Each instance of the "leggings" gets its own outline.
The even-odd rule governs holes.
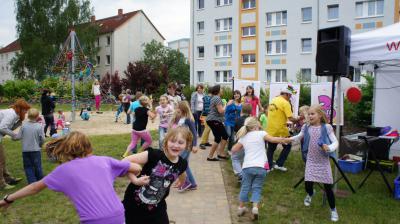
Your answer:
[[[101,101],[101,95],[96,95],[95,98],[95,104],[96,110],[99,110]]]
[[[332,184],[324,184],[325,194],[326,192],[328,202],[331,209],[334,209],[335,207],[335,198],[334,194],[332,190]],[[313,189],[313,183],[315,182],[305,181],[305,188],[308,195],[312,196],[314,192]]]
[[[137,131],[133,129],[131,135],[131,142],[128,147],[130,148],[128,149],[134,150],[134,152],[138,150],[133,148],[136,148],[137,143],[139,139],[143,139],[145,141],[143,145],[142,143],[142,148],[143,150],[149,147],[152,143],[152,141],[151,136],[149,131],[145,130],[141,131]]]

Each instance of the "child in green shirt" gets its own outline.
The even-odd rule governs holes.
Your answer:
[[[263,113],[260,114],[259,120],[261,124],[264,131],[266,131],[268,122],[268,104],[266,104],[263,109],[264,109]]]

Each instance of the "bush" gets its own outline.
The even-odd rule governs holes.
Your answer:
[[[4,85],[4,96],[11,100],[18,98],[23,98],[27,100],[31,100],[35,97],[33,97],[39,90],[37,87],[36,83],[32,80],[18,80],[12,81],[14,80],[8,80]]]
[[[261,87],[260,92],[260,97],[261,105],[264,106],[269,104],[269,93],[270,93],[269,89],[262,89]]]
[[[300,94],[299,105],[300,107],[306,105],[310,106],[311,102],[311,86],[307,84],[300,84]]]

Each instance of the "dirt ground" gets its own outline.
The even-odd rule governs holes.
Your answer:
[[[71,130],[75,131],[79,131],[84,133],[88,135],[98,135],[115,134],[119,134],[130,133],[132,129],[132,125],[125,124],[126,120],[126,116],[125,113],[122,113],[119,118],[118,122],[115,122],[115,111],[106,111],[101,114],[98,114],[92,111],[89,121],[85,121],[80,118],[78,111],[75,116],[76,118],[74,122],[71,122]],[[159,121],[157,117],[154,122],[149,120],[147,127],[148,130],[154,130],[158,129],[158,123]],[[65,112],[66,120],[71,120],[71,112]]]

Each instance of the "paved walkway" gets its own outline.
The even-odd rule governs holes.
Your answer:
[[[183,193],[178,193],[175,189],[171,189],[170,195],[167,199],[168,208],[168,212],[170,220],[178,224],[231,224],[231,218],[228,201],[225,189],[221,170],[219,162],[210,162],[206,160],[209,148],[206,150],[200,150],[195,154],[191,154],[190,161],[190,166],[198,184],[198,189],[194,191],[187,191]]]

